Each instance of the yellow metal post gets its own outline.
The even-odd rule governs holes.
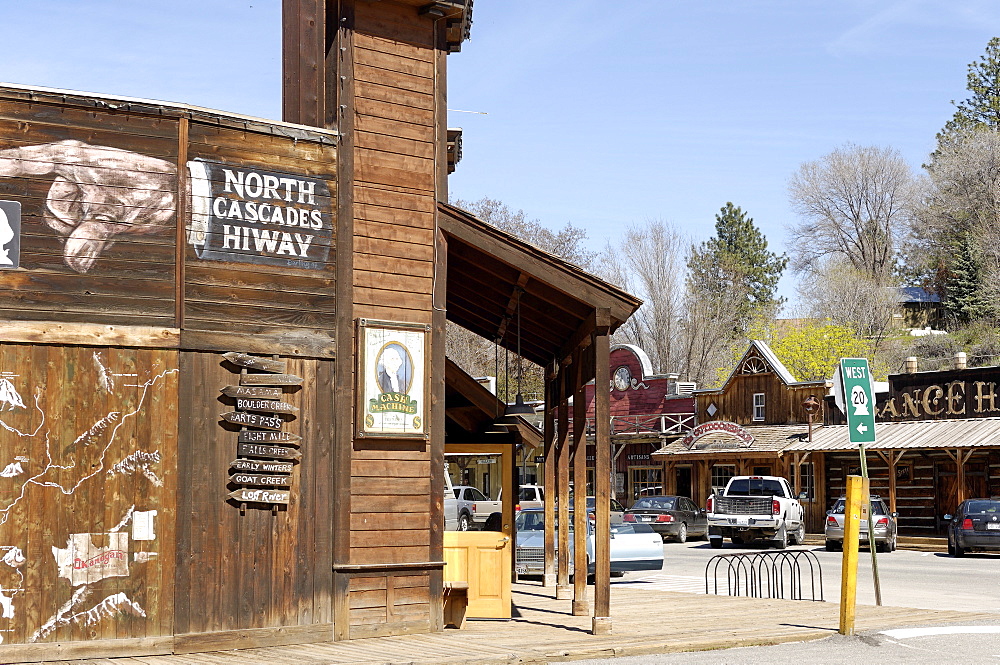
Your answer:
[[[862,515],[862,506],[868,503],[867,493],[862,477],[851,475],[847,479],[842,566],[839,633],[845,635],[854,635],[857,580],[857,570],[859,546],[859,528]]]

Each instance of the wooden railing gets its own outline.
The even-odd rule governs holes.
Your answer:
[[[658,434],[663,435],[684,435],[696,425],[695,413],[672,413],[670,414],[647,414],[623,416],[612,416],[611,421],[611,436],[624,435]],[[595,431],[595,422],[593,418],[588,418],[586,430],[588,435],[593,435]],[[572,428],[572,418],[568,424]]]

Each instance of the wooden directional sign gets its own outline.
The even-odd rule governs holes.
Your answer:
[[[241,443],[263,443],[289,445],[299,445],[302,436],[288,432],[244,430],[240,432],[238,440]]]
[[[230,480],[233,484],[242,485],[278,487],[286,488],[290,486],[291,476],[268,475],[258,474],[242,473],[238,472],[231,475]]]
[[[231,462],[231,468],[240,471],[251,473],[284,474],[291,474],[293,469],[293,464],[289,462],[285,462],[253,459],[238,459]]]
[[[241,386],[295,386],[302,385],[303,379],[295,375],[283,374],[244,374],[240,376],[240,382]]]
[[[241,367],[276,373],[285,373],[287,365],[286,361],[276,360],[254,356],[242,353],[233,352],[223,353],[223,357],[232,363]]]
[[[237,452],[239,456],[262,457],[280,459],[300,459],[302,454],[299,450],[278,446],[247,443],[239,443]]]
[[[276,416],[270,417],[252,413],[238,412],[228,412],[221,414],[221,418],[226,421],[235,424],[259,428],[275,430],[279,430],[285,422],[282,418]]]
[[[284,394],[281,388],[277,388],[258,386],[227,386],[221,391],[226,395],[230,397],[241,398],[246,398],[262,400],[280,400]]]
[[[249,411],[273,413],[286,413],[290,414],[297,413],[299,409],[291,404],[284,402],[267,399],[244,399],[238,398],[236,408],[245,411]]]
[[[289,504],[290,499],[290,492],[281,490],[241,488],[229,494],[229,497],[241,503]]]

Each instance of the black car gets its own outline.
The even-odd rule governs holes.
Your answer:
[[[652,529],[665,538],[671,537],[682,543],[686,541],[689,535],[708,537],[708,525],[706,512],[698,508],[691,499],[681,496],[650,496],[637,499],[625,512],[623,516],[624,523],[639,522],[650,525]]]
[[[948,553],[959,558],[970,550],[1000,550],[1000,499],[991,499],[979,498],[965,500],[959,506],[954,515],[945,515],[944,519],[949,520],[948,531]]]

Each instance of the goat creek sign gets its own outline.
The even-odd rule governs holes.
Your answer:
[[[682,441],[682,445],[689,449],[716,448],[749,448],[755,438],[743,427],[735,423],[727,421],[710,421],[694,427]],[[699,439],[712,433],[720,433],[732,436],[737,441],[731,442],[712,441],[706,444],[698,444]]]

